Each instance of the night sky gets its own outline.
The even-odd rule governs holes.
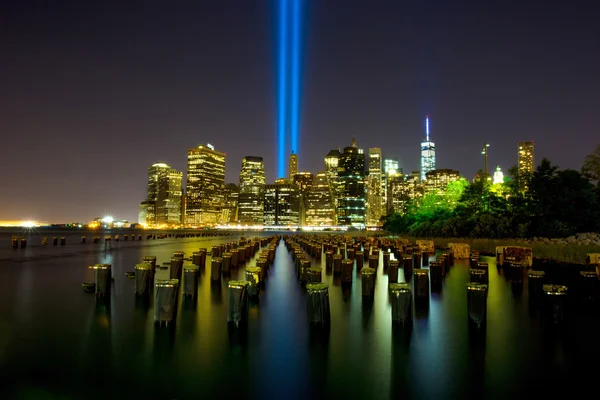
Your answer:
[[[187,149],[208,142],[227,154],[227,180],[237,182],[243,155],[264,156],[269,183],[276,178],[276,4],[274,0],[114,1],[44,1],[4,0],[0,5],[0,178],[0,219],[35,219],[56,222],[83,221],[111,213],[114,217],[137,221],[138,204],[145,198],[148,165],[161,160],[185,172]],[[424,115],[431,117],[431,138],[437,145],[437,168],[455,168],[470,178],[483,166],[482,145],[490,142],[490,169],[499,164],[505,170],[516,163],[518,140],[535,140],[537,162],[546,156],[563,168],[580,168],[583,159],[600,140],[596,127],[600,90],[600,14],[595,2],[497,1],[306,0],[303,23],[303,65],[299,161],[300,169],[316,172],[324,168],[323,156],[331,149],[350,145],[353,135],[361,148],[382,147],[385,156],[398,156],[405,171],[419,169],[419,144],[424,136]]]

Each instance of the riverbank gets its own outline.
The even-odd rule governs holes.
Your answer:
[[[463,238],[433,238],[436,248],[447,248],[449,243],[468,243],[472,249],[487,253],[494,254],[497,246],[518,246],[531,247],[534,258],[540,258],[563,262],[578,264],[586,264],[586,255],[592,253],[600,253],[600,245],[596,244],[585,244],[554,242],[550,241],[533,241],[521,239],[485,239]],[[423,238],[407,238],[412,242]]]

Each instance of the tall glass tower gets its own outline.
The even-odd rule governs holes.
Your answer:
[[[427,172],[435,170],[436,166],[435,157],[435,144],[430,140],[429,133],[429,118],[426,114],[425,128],[426,136],[425,141],[421,143],[421,180],[425,182]]]

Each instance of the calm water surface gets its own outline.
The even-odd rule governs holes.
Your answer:
[[[185,251],[187,256],[198,249],[236,240],[240,237],[171,239],[84,245],[78,244],[79,233],[73,234],[66,246],[34,246],[37,236],[26,249],[11,250],[9,234],[0,235],[0,382],[4,398],[31,399],[129,398],[190,399],[220,396],[271,399],[314,398],[464,398],[468,397],[519,398],[576,389],[597,376],[597,369],[590,368],[600,356],[597,340],[600,334],[598,312],[573,305],[569,324],[563,329],[549,329],[529,307],[527,285],[519,292],[497,272],[494,259],[484,259],[491,264],[486,331],[475,334],[467,328],[465,283],[469,280],[467,260],[460,260],[445,278],[442,293],[431,293],[429,310],[416,312],[412,332],[392,330],[386,275],[379,266],[374,303],[362,301],[360,279],[355,279],[350,290],[343,291],[338,278],[327,274],[323,268],[323,280],[330,284],[331,328],[326,332],[310,329],[307,323],[306,296],[295,275],[293,262],[282,241],[277,248],[276,259],[259,302],[250,305],[249,324],[245,333],[227,326],[227,279],[244,279],[242,266],[218,286],[210,285],[210,267],[201,275],[197,302],[181,302],[174,329],[154,327],[152,305],[143,304],[134,297],[134,282],[123,275],[146,255],[157,255],[159,264],[169,260],[174,251]],[[88,264],[111,263],[116,277],[110,302],[103,304],[81,290],[81,282],[94,280]],[[324,258],[312,263],[325,267]]]

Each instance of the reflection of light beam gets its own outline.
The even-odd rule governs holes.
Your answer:
[[[298,143],[299,121],[299,108],[300,86],[300,0],[294,0],[294,6],[292,20],[292,72],[291,125],[291,151],[298,155]]]
[[[287,0],[280,0],[279,31],[279,78],[278,76],[279,83],[278,114],[278,176],[285,176],[285,165],[284,161],[285,157],[286,116],[287,78],[286,80],[287,58]]]

